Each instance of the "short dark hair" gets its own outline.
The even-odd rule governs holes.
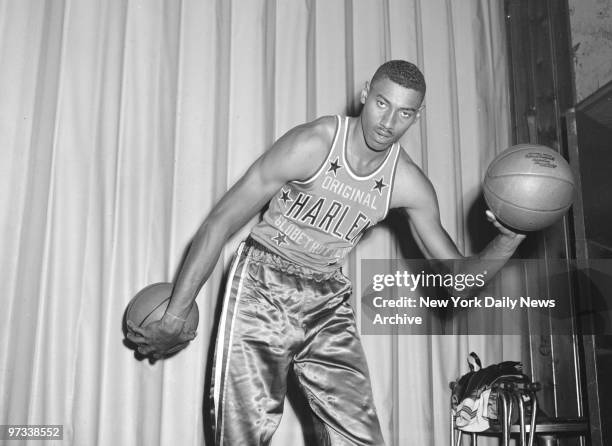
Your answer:
[[[391,60],[381,65],[376,71],[372,78],[371,83],[372,85],[378,80],[382,78],[387,78],[403,87],[412,89],[421,93],[424,97],[426,89],[426,84],[423,74],[417,66],[404,60]]]

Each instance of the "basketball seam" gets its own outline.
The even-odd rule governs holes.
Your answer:
[[[142,325],[147,319],[150,316],[167,301],[171,298],[169,297],[167,297],[151,310],[143,319],[139,325],[139,327],[142,327]]]
[[[542,212],[544,213],[549,212],[549,213],[556,212],[567,209],[571,206],[571,202],[569,205],[554,209],[550,210],[545,210],[537,209],[526,207],[519,206],[508,201],[491,190],[490,187],[485,184],[484,187],[490,194],[494,196],[501,201],[509,205],[514,206],[519,209],[521,209],[529,211]],[[486,200],[486,195],[485,198]]]
[[[503,152],[497,155],[493,160],[490,165],[491,166],[495,164],[499,163],[503,160],[519,151],[523,150],[523,148],[516,148],[515,150],[511,150],[507,153],[504,154]]]
[[[569,184],[573,187],[575,182],[553,176],[549,176],[536,173],[512,173],[497,175],[493,175],[487,172],[487,177],[491,179],[503,178],[517,176],[521,176],[532,177],[552,179]]]

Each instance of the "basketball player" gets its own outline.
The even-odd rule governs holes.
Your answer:
[[[138,344],[141,353],[160,357],[175,344],[188,342],[194,335],[180,332],[196,294],[213,269],[227,239],[269,203],[261,222],[253,228],[248,239],[240,245],[231,269],[216,344],[212,394],[214,405],[216,442],[220,445],[267,445],[281,419],[288,371],[292,369],[322,429],[322,443],[334,445],[384,445],[372,397],[368,370],[349,301],[351,283],[339,270],[343,260],[367,230],[385,217],[389,208],[400,208],[409,229],[427,258],[454,259],[464,258],[441,225],[436,194],[430,182],[399,145],[399,139],[417,120],[422,109],[426,81],[417,67],[405,61],[391,61],[382,65],[361,93],[362,111],[359,117],[324,117],[290,130],[262,155],[221,199],[198,230],[177,279],[169,306],[162,320],[141,328],[131,325],[129,339]],[[489,212],[488,217],[501,233],[475,258],[472,267],[487,269],[492,276],[500,259],[509,259],[524,237],[502,227]]]

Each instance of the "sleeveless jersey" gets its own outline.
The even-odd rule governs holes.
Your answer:
[[[261,222],[252,229],[251,237],[272,251],[299,264],[321,271],[331,271],[338,268],[347,254],[356,244],[367,229],[382,220],[388,212],[394,175],[400,148],[399,143],[395,143],[389,150],[380,166],[368,175],[362,176],[353,172],[348,164],[346,155],[349,118],[337,116],[337,128],[331,148],[325,161],[313,176],[303,181],[293,181],[285,184],[271,200]]]

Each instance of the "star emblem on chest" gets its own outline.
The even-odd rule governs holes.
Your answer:
[[[284,188],[282,189],[281,190],[281,195],[277,198],[282,201],[285,206],[288,202],[290,202],[295,201],[291,198],[290,193],[292,191],[288,190],[285,190]]]
[[[384,181],[384,177],[380,177],[380,178],[374,181],[374,185],[372,188],[372,190],[378,190],[379,194],[382,195],[382,192],[385,187],[388,187],[388,184],[385,184]]]
[[[337,170],[343,167],[339,164],[339,159],[337,158],[332,162],[330,162],[330,166],[327,172],[333,172],[334,176],[338,175],[337,174]]]
[[[286,235],[282,233],[277,231],[277,235],[271,239],[278,245],[276,246],[281,246],[284,244],[288,244],[286,237]]]

